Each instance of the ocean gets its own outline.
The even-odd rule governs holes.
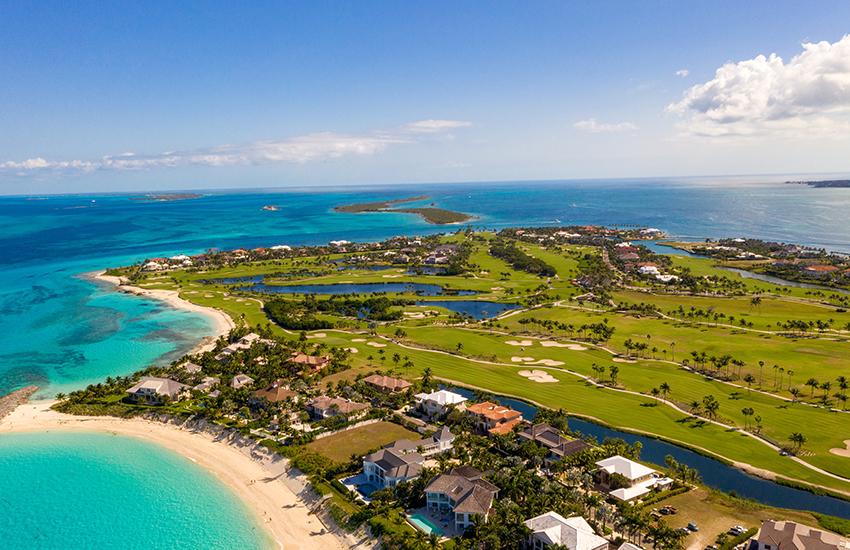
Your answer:
[[[334,205],[426,195],[432,197],[422,203],[473,214],[472,226],[493,229],[518,226],[589,224],[654,227],[687,238],[756,237],[850,253],[850,225],[845,222],[850,189],[812,189],[774,177],[475,183],[385,188],[214,192],[197,199],[163,202],[129,201],[127,196],[101,195],[0,198],[0,387],[0,395],[32,383],[42,387],[33,399],[46,400],[110,376],[125,375],[150,365],[172,362],[214,331],[206,316],[173,309],[162,303],[116,292],[90,280],[86,273],[151,258],[229,248],[327,243],[332,240],[371,241],[398,235],[418,235],[457,231],[457,226],[434,226],[408,214],[343,214],[331,212]],[[10,548],[114,548],[139,545],[148,548],[214,548],[223,539],[229,548],[265,549],[270,542],[258,537],[257,519],[213,476],[169,450],[127,437],[76,433],[0,434],[0,506],[0,539]],[[278,207],[276,211],[261,211],[266,204]]]

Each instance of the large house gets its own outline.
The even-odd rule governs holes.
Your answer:
[[[488,402],[484,402],[468,406],[466,410],[470,414],[476,419],[476,429],[482,433],[493,435],[509,433],[513,427],[522,421],[522,414],[518,411],[512,410],[505,407]]]
[[[837,535],[791,522],[784,521],[764,520],[757,538],[758,550],[846,550],[848,542]]]
[[[571,456],[572,456],[592,447],[582,440],[569,440],[561,436],[559,431],[545,423],[535,424],[518,434],[521,441],[533,441],[546,448],[550,451],[546,458],[547,463]]]
[[[374,374],[362,379],[363,383],[372,388],[387,394],[393,394],[404,391],[413,386],[413,384],[405,380],[383,376],[376,374]]]
[[[421,474],[424,457],[416,452],[406,452],[389,448],[385,448],[365,456],[363,460],[364,468],[364,473],[370,483],[375,485],[380,489],[395,487],[398,483],[415,479]]]
[[[305,366],[315,372],[320,371],[330,365],[331,359],[331,355],[317,356],[313,356],[307,355],[301,352],[293,352],[289,358],[288,361],[302,368],[302,373]]]
[[[456,436],[445,426],[429,437],[421,440],[413,441],[406,439],[402,439],[386,445],[384,448],[402,452],[408,452],[415,451],[425,457],[428,457],[445,453],[453,448],[453,442]]]
[[[270,402],[277,402],[286,400],[288,398],[293,398],[299,396],[298,392],[287,389],[288,387],[288,381],[283,379],[277,379],[266,387],[254,392],[254,398],[258,399],[258,400],[264,397]]]
[[[198,391],[209,392],[212,387],[221,382],[220,378],[207,376],[209,377],[204,377],[202,381],[197,385],[193,389]]]
[[[142,401],[154,405],[163,403],[165,399],[175,400],[183,390],[188,389],[189,386],[169,379],[153,377],[147,377],[142,380],[127,390],[129,399],[136,402]]]
[[[254,383],[254,379],[247,375],[240,373],[232,378],[230,385],[233,389],[238,389],[244,386]]]
[[[442,390],[428,394],[422,393],[416,395],[417,406],[421,408],[425,413],[432,417],[447,413],[452,406],[459,408],[464,408],[467,398],[455,393],[445,390]]]
[[[609,495],[620,501],[630,501],[644,496],[657,486],[662,487],[669,487],[669,479],[659,479],[655,471],[641,464],[617,455],[595,463],[599,470],[600,483],[608,488]],[[612,490],[611,485],[621,485],[613,482],[618,478],[623,484]]]
[[[347,399],[337,398],[330,398],[325,396],[321,396],[312,400],[305,405],[306,411],[314,418],[319,420],[334,417],[340,415],[350,415],[355,416],[370,407],[362,403],[357,403]]]
[[[482,478],[483,473],[470,466],[463,466],[451,470],[432,479],[425,487],[427,508],[444,511],[451,510],[455,516],[455,529],[460,531],[473,524],[475,515],[481,516],[485,521],[491,512],[493,501],[498,493],[498,488]]]
[[[585,519],[580,516],[566,518],[553,511],[547,513],[528,520],[523,523],[532,531],[523,542],[523,549],[528,550],[542,550],[558,546],[567,548],[569,550],[607,550],[609,541],[597,535]]]

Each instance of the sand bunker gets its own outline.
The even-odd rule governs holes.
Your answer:
[[[534,370],[532,371],[524,370],[518,372],[519,375],[527,378],[532,381],[540,383],[549,383],[558,382],[558,380],[552,376],[547,372],[542,370]]]
[[[228,301],[232,299],[228,297],[224,297],[223,300]]]
[[[385,347],[388,345],[386,344],[375,342],[368,342],[366,345],[380,348]]]
[[[564,343],[553,341],[541,341],[540,344],[544,347],[548,347],[567,348],[571,350],[578,351],[583,351],[589,348],[582,346],[578,344]]]
[[[840,456],[850,458],[850,439],[844,441],[845,446],[847,447],[843,449],[839,448],[834,448],[830,449],[830,453]]]
[[[316,334],[311,334],[306,337],[308,338],[324,338],[328,335],[325,333],[314,333]]]
[[[203,297],[208,298],[212,298],[215,296],[212,294],[207,294]]]
[[[239,302],[243,302],[246,300],[243,298],[237,298],[236,301]]]
[[[540,359],[542,360],[535,361],[534,364],[541,364],[547,366],[560,366],[565,364],[564,362],[560,361],[553,360],[547,359]]]
[[[506,344],[514,346],[531,346],[533,343],[533,341],[529,340],[516,341],[516,340],[505,341]]]
[[[351,353],[354,354],[359,352],[360,351],[356,348],[354,347],[350,347],[348,348],[343,348],[345,349]]]
[[[398,278],[403,276],[401,275],[384,275],[381,277],[386,278]]]
[[[636,361],[634,360],[623,358],[617,357],[611,358],[613,359],[611,360],[615,362],[626,363],[636,363]]]
[[[520,362],[535,361],[535,357],[525,357],[513,356],[511,359],[512,362]]]
[[[496,286],[498,287],[491,287],[491,291],[499,291],[504,290],[504,287]]]
[[[356,338],[351,340],[353,341],[351,342],[365,342],[368,340],[364,338]]]

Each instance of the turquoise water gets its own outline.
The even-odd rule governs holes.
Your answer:
[[[443,536],[444,534],[442,530],[437,526],[431,522],[428,518],[418,513],[417,513],[410,516],[410,521],[415,524],[418,528],[427,534],[435,533],[439,536]]]
[[[52,432],[0,434],[0,547],[8,550],[75,549],[124,550],[131,548],[185,550],[220,549],[267,550],[278,547],[258,522],[256,514],[214,475],[166,448],[130,437],[93,432]]]

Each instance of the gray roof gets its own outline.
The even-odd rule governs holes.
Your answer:
[[[485,480],[481,479],[481,472],[469,466],[465,466],[451,470],[432,479],[425,488],[425,492],[434,492],[446,494],[457,503],[453,508],[454,512],[479,514],[483,516],[487,515],[492,506],[492,502],[498,492],[498,488]],[[471,479],[462,474],[472,475]]]
[[[559,431],[545,423],[534,424],[534,425],[518,434],[521,439],[528,439],[539,443],[551,449],[568,442],[568,441],[560,435]]]
[[[454,440],[456,436],[446,427],[442,427],[441,429],[434,433],[431,437],[415,441],[412,441],[408,439],[401,439],[384,446],[385,449],[391,449],[401,451],[418,448],[420,445],[425,446],[438,443],[442,441],[450,440]]]
[[[146,377],[126,391],[130,394],[140,393],[141,394],[149,394],[166,395],[172,398],[176,397],[184,388],[189,388],[189,386],[180,383],[169,379],[153,377]]]
[[[386,477],[411,477],[421,474],[423,458],[419,453],[404,453],[390,449],[381,449],[364,457],[364,462],[370,462],[375,464],[383,470]]]
[[[216,377],[208,377],[203,378],[202,382],[195,386],[193,389],[201,391],[206,391],[216,384],[220,383],[220,379]]]
[[[778,550],[837,550],[841,545],[842,540],[839,536],[823,531],[809,528],[809,527],[791,522],[766,520],[762,524],[758,539],[759,543],[777,547]]]
[[[191,362],[187,362],[182,366],[190,373],[200,372],[203,368],[201,366]]]
[[[237,389],[243,386],[253,383],[254,379],[244,374],[239,374],[233,377],[230,385],[235,389]]]

